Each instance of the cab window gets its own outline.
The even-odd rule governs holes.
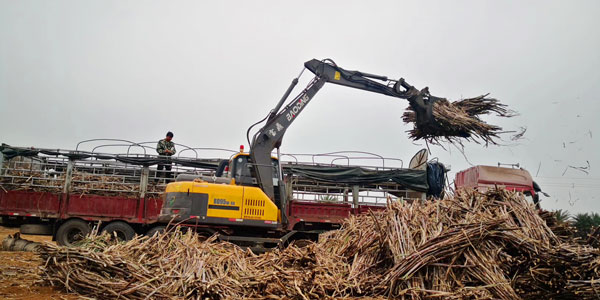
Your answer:
[[[242,155],[233,159],[232,166],[230,170],[230,176],[233,177],[238,184],[247,185],[254,185],[257,183],[251,162],[249,159],[249,156]],[[273,179],[274,185],[278,184],[279,173],[277,167],[278,169],[278,163],[276,159],[272,159],[273,175]]]
[[[235,180],[239,184],[245,184],[243,185],[253,184],[252,178],[253,178],[249,163],[248,162],[248,156],[239,156],[234,158],[232,162],[231,175]]]

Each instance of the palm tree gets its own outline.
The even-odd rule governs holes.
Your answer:
[[[596,213],[578,213],[573,217],[574,225],[577,229],[579,237],[586,238],[590,234],[595,227],[600,226],[600,214]]]
[[[560,209],[559,209],[552,212],[557,221],[560,223],[568,222],[571,217],[570,213],[568,211]]]

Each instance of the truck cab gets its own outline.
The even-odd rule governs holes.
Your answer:
[[[541,191],[539,187],[533,180],[531,175],[527,170],[520,168],[506,168],[502,167],[478,165],[457,173],[455,179],[455,185],[456,189],[463,188],[471,188],[479,191],[484,192],[490,189],[501,188],[522,193],[537,205],[539,205],[539,197],[538,192]]]

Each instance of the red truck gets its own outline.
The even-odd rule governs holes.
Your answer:
[[[51,235],[60,245],[71,245],[97,225],[101,231],[115,232],[119,238],[130,239],[136,234],[152,233],[165,225],[157,222],[163,203],[163,194],[166,184],[165,179],[157,175],[155,165],[166,158],[149,155],[119,155],[103,153],[49,149],[14,147],[3,144],[0,148],[0,222],[6,226],[20,226],[23,233]],[[427,187],[426,170],[417,178],[418,182],[410,188],[384,179],[381,183],[358,184],[346,184],[342,182],[324,182],[289,171],[325,167],[313,157],[311,163],[288,162],[283,165],[290,183],[289,192],[291,200],[286,212],[289,230],[314,229],[328,230],[338,228],[343,220],[353,214],[362,213],[371,209],[383,209],[388,198],[399,198],[424,197]],[[215,178],[223,159],[178,158],[168,158],[173,165],[173,178],[182,174],[196,177]],[[333,161],[325,165],[330,169],[341,156],[348,164],[351,157],[340,154],[325,154],[321,156]],[[371,167],[374,172],[402,172],[403,168]]]
[[[455,182],[455,188],[473,188],[483,192],[489,189],[498,187],[523,193],[526,197],[531,198],[536,205],[539,205],[539,193],[543,193],[540,188],[527,170],[520,168],[507,168],[503,167],[478,165],[456,173]]]
[[[3,144],[0,148],[0,216],[3,226],[21,226],[22,233],[52,235],[60,245],[70,245],[82,235],[88,233],[93,225],[100,225],[102,230],[117,233],[122,239],[130,239],[136,234],[142,234],[152,227],[156,220],[162,206],[161,192],[164,190],[165,182],[155,182],[155,172],[150,172],[150,165],[145,165],[138,155],[122,156],[89,152],[13,147]]]

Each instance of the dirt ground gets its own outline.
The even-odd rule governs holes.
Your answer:
[[[30,252],[19,252],[0,251],[0,299],[81,299],[78,296],[64,292],[50,286],[45,286],[41,283],[37,274],[37,270],[43,262],[38,256]],[[51,236],[25,235],[20,236],[25,239],[37,242],[51,242]],[[12,228],[0,226],[0,243],[7,235],[11,235],[19,231],[18,227]]]

